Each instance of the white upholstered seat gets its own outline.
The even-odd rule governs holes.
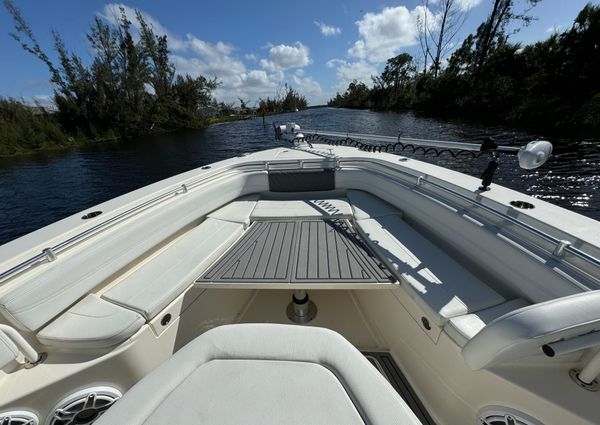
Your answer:
[[[193,280],[230,246],[243,233],[243,225],[232,221],[225,221],[212,218],[208,218],[195,228],[191,230],[164,251],[132,273],[123,280],[103,294],[103,298],[117,304],[136,311],[149,320],[155,316],[188,287],[192,284]]]
[[[388,215],[399,214],[398,209],[386,202],[374,196],[362,191],[354,190],[347,190],[347,196],[352,208],[354,219],[359,220],[382,217]]]
[[[140,314],[103,300],[95,295],[90,294],[61,315],[38,333],[37,337],[44,345],[64,350],[76,348],[94,349],[99,348],[109,348],[117,345],[125,341],[139,330],[145,321]]]
[[[96,425],[214,424],[327,424],[396,424],[410,425],[421,423],[383,376],[372,366],[364,356],[339,334],[322,328],[266,324],[243,324],[222,326],[203,334],[142,380],[129,391],[97,421]]]
[[[447,334],[461,347],[463,346],[489,323],[505,314],[529,305],[528,302],[522,299],[515,299],[498,305],[493,307],[465,315],[454,317],[448,320],[444,327]]]
[[[594,290],[523,307],[503,315],[486,326],[465,344],[462,350],[463,356],[467,365],[475,370],[489,367],[527,357],[541,354],[543,345],[564,339],[566,340],[590,333],[600,331],[600,290]]]
[[[238,199],[228,204],[209,214],[207,217],[210,218],[244,224],[247,227],[250,223],[250,216],[260,198],[260,195],[250,195]]]
[[[388,264],[393,272],[397,274],[402,286],[415,301],[429,318],[441,326],[450,318],[481,310],[503,303],[506,300],[405,222],[399,215],[386,215],[376,219],[372,218],[357,220],[358,226],[372,244],[377,252]]]
[[[351,208],[347,201],[343,199],[316,199],[294,200],[259,200],[250,217],[254,220],[276,219],[283,218],[291,219],[306,218],[349,218],[353,215]]]

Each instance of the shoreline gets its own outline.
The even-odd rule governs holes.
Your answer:
[[[127,139],[121,138],[101,138],[97,139],[91,139],[82,141],[73,139],[68,145],[56,143],[46,145],[38,149],[21,149],[9,155],[0,155],[0,161],[20,158],[24,158],[30,156],[47,154],[61,152],[66,152],[71,150],[94,146],[116,143],[126,143]],[[256,118],[258,116],[244,115],[231,115],[220,117],[211,117],[207,118],[206,126],[199,128],[188,130],[201,130],[213,125]],[[181,130],[157,130],[147,134],[153,135],[176,132]]]
[[[543,135],[542,137],[556,138],[562,140],[598,140],[591,135],[577,134],[569,134],[569,132],[553,131],[548,131],[538,128],[502,122],[498,122],[494,123],[487,119],[475,118],[470,119],[463,116],[459,116],[440,114],[433,114],[423,110],[411,109],[404,109],[400,111],[387,110],[360,109],[335,107],[324,105],[317,105],[306,109],[328,108],[358,110],[368,110],[374,112],[403,114],[401,113],[409,112],[429,118],[454,121],[455,122],[470,125],[497,126],[504,127],[508,130],[518,131]],[[93,146],[107,145],[113,143],[126,143],[127,139],[121,138],[100,138],[89,140],[74,140],[69,144],[49,144],[39,149],[27,150],[20,150],[12,154],[6,155],[0,155],[0,161],[20,158],[24,158],[30,156],[62,152]],[[217,117],[208,117],[204,127],[190,130],[201,130],[210,126],[239,121],[256,119],[260,119],[262,115],[229,115]],[[180,130],[155,130],[147,135],[155,135],[163,133],[172,133]],[[276,115],[280,113],[270,113],[264,116]]]

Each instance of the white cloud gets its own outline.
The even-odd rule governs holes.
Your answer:
[[[136,16],[136,9],[132,8],[121,3],[109,3],[104,6],[103,11],[97,14],[111,24],[116,24],[119,22],[121,15],[121,8],[122,8],[127,19],[132,23],[132,27],[139,30],[140,26]],[[161,36],[166,35],[168,40],[169,48],[173,50],[180,50],[184,48],[184,41],[174,36],[152,16],[142,11],[140,11],[144,19],[153,29],[155,33]]]
[[[312,100],[313,102],[324,103],[323,94],[320,84],[311,77],[302,77],[295,75],[292,76],[293,87],[301,94]]]
[[[21,99],[24,104],[31,106],[40,106],[52,110],[56,109],[56,106],[54,102],[54,96],[46,94],[38,94],[31,96],[26,96]]]
[[[341,34],[342,30],[338,27],[330,26],[320,21],[314,21],[315,25],[320,29],[322,35],[326,36],[333,36]]]
[[[269,87],[275,87],[275,84],[271,80],[265,71],[261,70],[252,70],[247,73],[241,73],[241,81],[244,85],[246,89],[260,88]]]
[[[338,59],[332,59],[326,62],[326,66],[329,68],[334,68],[340,65],[342,65],[348,63],[344,60]]]
[[[545,33],[553,34],[555,33],[559,33],[564,27],[564,25],[554,25],[550,27],[548,27],[545,31]]]
[[[191,51],[197,54],[215,57],[230,55],[234,52],[234,47],[231,45],[223,42],[211,43],[201,40],[190,34],[187,34],[187,48]]]
[[[262,48],[268,49],[268,58],[260,59],[254,52],[239,56],[234,45],[221,41],[213,43],[201,39],[192,34],[187,34],[184,38],[173,35],[153,17],[142,11],[142,15],[158,35],[167,35],[169,47],[172,51],[170,57],[175,66],[176,73],[182,75],[188,74],[194,77],[202,75],[208,78],[216,77],[221,83],[214,92],[214,97],[221,101],[234,102],[239,98],[255,101],[260,97],[273,97],[285,82],[291,83],[299,92],[307,97],[310,102],[321,101],[322,93],[320,85],[301,69],[311,63],[309,48],[299,42],[289,45],[281,44],[276,46],[270,43]],[[135,9],[122,4],[112,3],[104,6],[103,11],[97,14],[111,24],[117,24],[121,13],[119,8],[123,7],[125,15],[135,29],[140,29],[135,16]],[[250,62],[257,62],[262,69],[248,69],[243,60]],[[294,75],[286,76],[285,70],[296,68]]]
[[[262,59],[260,62],[261,67],[268,70],[296,68],[304,67],[312,63],[308,47],[299,42],[297,42],[292,45],[288,45],[282,44],[269,47],[269,59]]]
[[[363,60],[353,62],[349,62],[338,59],[332,59],[325,64],[330,68],[336,68],[337,83],[334,88],[339,91],[345,91],[349,83],[355,80],[360,81],[371,87],[372,83],[371,76],[379,74],[375,66]]]
[[[456,3],[458,7],[461,11],[467,11],[477,6],[481,3],[482,0],[456,0]]]
[[[187,57],[183,55],[171,55],[171,58],[175,64],[177,73],[182,74],[188,73],[193,76],[203,75],[208,78],[217,77],[225,84],[231,77],[235,77],[242,73],[246,72],[246,68],[243,62],[233,54],[234,50],[233,46],[223,42],[211,43],[201,40],[188,33],[185,43],[186,49],[185,53],[193,57]]]
[[[404,6],[385,7],[380,13],[366,13],[361,20],[356,22],[360,37],[348,51],[349,55],[375,63],[382,62],[395,55],[403,48],[417,43],[417,17],[426,15],[430,26],[435,26],[436,18],[427,8],[420,6],[410,10]]]
[[[273,62],[267,59],[262,58],[264,59],[260,59],[259,63],[260,67],[268,71],[273,72],[280,70],[280,68]]]

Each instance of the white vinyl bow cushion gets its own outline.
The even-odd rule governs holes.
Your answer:
[[[243,232],[243,224],[211,218],[208,218],[199,225],[191,230],[161,253],[129,275],[115,286],[103,294],[103,298],[129,309],[139,312],[149,321],[153,318],[187,288],[191,285],[195,278],[220,255],[228,249]]]
[[[190,343],[157,369],[144,378],[129,391],[94,424],[98,425],[231,424],[310,424],[314,425],[391,424],[415,425],[420,423],[414,414],[386,380],[357,349],[336,332],[322,328],[268,324],[239,324],[221,326],[205,333]]]
[[[491,322],[466,343],[461,351],[466,363],[471,369],[476,370],[493,366],[542,353],[541,347],[545,344],[575,337],[600,330],[600,290],[593,290],[520,308],[502,316]]]
[[[301,218],[348,218],[352,216],[352,211],[350,206],[345,199],[295,199],[291,200],[259,200],[252,212],[251,219],[258,220],[285,218],[292,218],[296,219]]]
[[[385,260],[401,282],[402,286],[415,301],[430,320],[441,326],[450,318],[481,310],[503,303],[505,299],[404,221],[399,215],[388,215],[375,219],[365,219],[357,221],[359,227],[374,247],[376,252]]]
[[[108,348],[116,346],[129,338],[141,328],[145,321],[141,315],[131,310],[126,309],[104,300],[93,294],[89,294],[84,298],[40,331],[37,336],[38,340],[46,346],[62,349],[80,348],[84,349],[103,348]]]
[[[387,215],[400,214],[399,210],[390,204],[366,192],[357,190],[347,190],[347,196],[352,208],[353,215],[355,220],[359,220],[382,217]]]
[[[444,329],[449,336],[461,347],[462,347],[488,324],[500,317],[517,309],[530,305],[531,304],[522,299],[515,299],[490,308],[464,315],[451,318],[445,325]]]
[[[228,204],[209,214],[207,217],[220,220],[244,224],[247,227],[250,223],[250,216],[261,196],[255,194],[240,198]]]

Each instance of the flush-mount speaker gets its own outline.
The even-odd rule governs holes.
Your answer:
[[[70,425],[74,424],[83,425],[90,425],[112,405],[116,401],[122,396],[121,392],[115,388],[104,386],[97,386],[84,389],[68,396],[61,400],[53,410],[47,420],[47,425]]]
[[[478,424],[483,425],[543,425],[541,422],[521,412],[514,409],[502,406],[486,406],[479,411],[478,420]]]
[[[0,425],[37,425],[39,424],[37,415],[31,412],[27,411],[10,411],[6,412],[0,413]]]

